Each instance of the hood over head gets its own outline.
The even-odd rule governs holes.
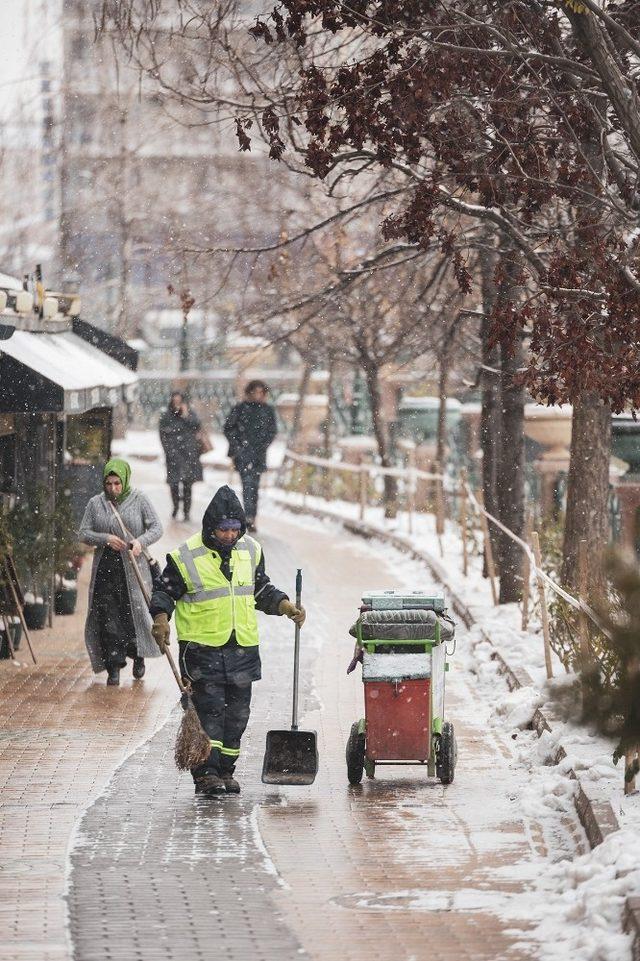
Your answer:
[[[122,493],[116,497],[116,502],[121,503],[129,494],[131,490],[130,484],[131,474],[131,469],[129,464],[125,460],[114,458],[107,462],[103,470],[103,484],[111,473],[115,475],[120,479],[122,486]]]
[[[207,508],[203,516],[202,535],[204,544],[212,550],[221,551],[221,546],[214,534],[214,530],[220,526],[220,521],[232,519],[240,522],[240,529],[239,538],[246,534],[246,518],[243,508],[237,495],[227,484],[218,489]]]

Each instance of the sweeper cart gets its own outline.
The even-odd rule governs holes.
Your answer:
[[[378,764],[426,764],[429,775],[438,777],[443,784],[450,784],[454,778],[457,751],[453,725],[445,719],[445,680],[448,667],[447,657],[455,652],[454,623],[445,611],[444,598],[419,591],[390,591],[368,591],[363,595],[359,618],[349,632],[356,638],[356,648],[349,672],[360,662],[364,687],[365,717],[353,723],[346,749],[348,779],[351,784],[360,784],[364,772],[372,779]]]

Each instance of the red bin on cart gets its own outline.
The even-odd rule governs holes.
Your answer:
[[[445,719],[445,679],[448,668],[447,644],[454,641],[454,624],[444,611],[444,598],[417,591],[407,592],[386,591],[366,593],[358,620],[352,629],[357,639],[355,659],[362,663],[362,677],[364,688],[365,716],[352,725],[346,751],[348,778],[352,784],[360,783],[364,772],[373,778],[377,764],[427,764],[428,773],[446,784],[453,782],[457,754],[453,725]]]

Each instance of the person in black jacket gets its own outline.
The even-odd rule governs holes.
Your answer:
[[[266,456],[268,448],[277,435],[277,426],[275,412],[272,406],[267,403],[268,386],[262,380],[252,380],[247,385],[245,392],[245,400],[234,406],[224,425],[224,433],[229,445],[228,454],[241,478],[243,490],[243,498],[247,527],[250,532],[255,532],[259,489],[261,475],[266,469]]]
[[[159,425],[160,438],[166,460],[167,482],[170,488],[173,506],[172,517],[176,517],[182,500],[185,523],[190,520],[193,483],[202,481],[203,476],[198,439],[198,433],[201,429],[201,423],[198,417],[190,408],[186,398],[180,391],[173,391],[167,409],[162,415]]]
[[[201,535],[195,535],[167,557],[167,564],[151,598],[150,611],[154,621],[152,634],[162,652],[169,643],[169,619],[177,606],[181,674],[191,685],[193,702],[201,723],[212,743],[208,761],[191,771],[197,792],[207,794],[238,793],[241,787],[233,776],[242,737],[249,719],[252,684],[262,676],[256,619],[251,617],[251,625],[237,610],[238,604],[272,615],[285,615],[299,625],[304,623],[305,611],[289,600],[287,594],[275,587],[266,573],[264,553],[258,542],[246,535],[245,515],[237,495],[226,485],[218,490],[204,514]],[[230,608],[233,612],[229,639],[215,635]],[[251,555],[252,585],[242,583],[246,575],[242,574],[242,553]],[[216,584],[229,582],[228,591],[219,586],[212,590],[207,581]]]

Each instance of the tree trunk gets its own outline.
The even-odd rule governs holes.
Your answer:
[[[440,359],[439,386],[439,406],[437,430],[436,453],[436,461],[443,469],[445,464],[447,449],[447,431],[446,412],[448,389],[448,379],[451,361],[449,352],[445,351]]]
[[[640,161],[640,97],[635,85],[624,75],[617,61],[616,49],[605,25],[601,23],[591,11],[573,12],[568,7],[565,11],[571,22],[575,37],[600,77],[601,81],[627,137],[636,159]]]
[[[296,439],[299,432],[302,420],[302,415],[306,396],[308,391],[312,370],[312,365],[311,361],[305,361],[301,379],[298,391],[298,397],[294,412],[292,424],[289,434],[288,441],[288,445],[290,449],[295,450]]]
[[[499,349],[495,346],[489,346],[490,314],[493,308],[497,294],[494,276],[497,259],[496,252],[483,248],[480,253],[483,311],[480,334],[482,347],[482,367],[480,379],[481,391],[481,408],[480,437],[482,453],[482,486],[485,508],[496,517],[499,512],[497,493],[497,479],[501,428],[500,377],[499,368],[500,364]],[[490,534],[494,556],[498,557],[498,540],[496,528],[490,524]]]
[[[333,403],[335,372],[335,359],[329,356],[328,365],[328,377],[326,390],[327,394],[327,416],[323,426],[323,457],[327,460],[331,458],[332,450],[333,431],[334,427],[333,420]],[[328,469],[323,472],[323,494],[326,500],[330,500],[332,491],[332,471]]]
[[[333,421],[333,401],[335,374],[335,362],[334,358],[330,357],[328,362],[327,399],[327,417],[323,427],[323,455],[326,459],[330,458],[332,449]]]
[[[586,541],[587,580],[590,602],[603,595],[604,577],[602,569],[602,553],[609,541],[609,470],[611,435],[611,409],[592,392],[585,391],[574,400],[572,424],[571,457],[568,477],[567,502],[561,576],[562,583],[573,593],[578,589],[578,562],[580,541]]]
[[[370,400],[374,434],[377,444],[382,467],[392,467],[387,431],[382,414],[382,408],[379,383],[379,369],[372,363],[367,363],[364,369]],[[397,478],[392,476],[384,475],[384,509],[386,518],[394,518],[397,513]]]
[[[521,340],[514,345],[502,345],[501,350],[501,437],[497,489],[500,520],[516,535],[521,536],[524,528],[524,412],[525,392],[523,387],[514,383],[517,374],[523,363]],[[500,585],[499,603],[519,601],[522,590],[522,549],[507,535],[501,532],[498,538]]]

